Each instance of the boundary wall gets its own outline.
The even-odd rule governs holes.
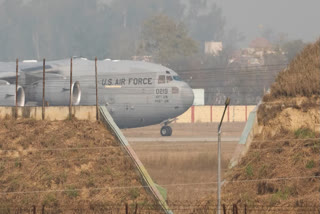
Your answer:
[[[213,123],[220,122],[221,117],[223,113],[224,106],[192,106],[183,114],[177,117],[176,123]],[[256,107],[251,105],[249,106],[228,106],[225,117],[223,122],[245,122],[248,120],[250,112]],[[80,120],[89,120],[93,121],[96,120],[96,106],[72,106],[72,115]],[[66,120],[69,116],[69,107],[63,106],[64,107],[49,106],[45,108],[45,120]],[[18,107],[18,117],[28,118],[32,118],[38,120],[42,120],[42,107],[30,107]],[[15,114],[15,107],[0,107],[0,118],[11,117]]]
[[[69,118],[69,107],[65,106],[48,106],[50,107],[45,107],[45,120],[65,120]],[[94,106],[73,106],[72,109],[72,115],[79,120],[86,120],[95,121],[96,119],[96,107]],[[42,107],[33,107],[26,106],[28,107],[18,107],[18,117],[21,118],[32,118],[38,120],[42,120]],[[0,107],[0,118],[11,117],[15,116],[15,107]]]
[[[222,115],[225,107],[223,106],[193,106],[190,108],[183,114],[178,117],[176,123],[213,123],[220,122],[221,118]],[[256,107],[255,105],[243,106],[237,106],[233,105],[235,106],[228,106],[227,109],[226,114],[224,118],[224,122],[246,122],[248,119],[250,112]]]

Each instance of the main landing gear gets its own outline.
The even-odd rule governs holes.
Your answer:
[[[171,136],[172,134],[172,128],[169,126],[168,125],[173,122],[176,121],[176,117],[175,119],[169,119],[162,122],[161,124],[163,124],[162,129],[161,127],[160,134],[163,136]]]
[[[172,128],[169,126],[163,126],[160,131],[161,135],[164,136],[171,136],[172,134]]]

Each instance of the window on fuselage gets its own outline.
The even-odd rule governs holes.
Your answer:
[[[181,77],[179,76],[173,76],[173,79],[177,81],[182,81]]]
[[[166,76],[167,82],[168,83],[170,83],[172,80],[173,82],[173,80],[172,76]]]
[[[165,82],[165,75],[160,75],[158,78],[158,84],[164,84]]]

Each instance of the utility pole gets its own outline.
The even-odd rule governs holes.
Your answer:
[[[218,188],[217,195],[217,203],[218,207],[217,209],[217,213],[220,214],[221,200],[221,128],[225,113],[227,108],[230,103],[230,98],[228,97],[225,102],[225,106],[224,110],[220,123],[218,127],[218,172],[217,170],[218,183],[217,190]]]
[[[99,120],[99,116],[98,101],[98,87],[97,72],[97,57],[95,57],[95,75],[96,91],[96,119]]]
[[[19,60],[17,58],[16,61],[16,90],[15,105],[15,118],[19,117],[18,116],[18,64]]]
[[[70,91],[69,106],[69,117],[71,120],[72,114],[72,97],[73,99],[72,95],[72,91],[73,93],[72,88],[72,72],[73,60],[71,56],[70,65]]]
[[[43,60],[43,98],[42,102],[43,100],[42,105],[42,120],[46,119],[45,118],[45,57]]]

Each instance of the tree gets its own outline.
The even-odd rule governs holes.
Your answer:
[[[142,40],[140,46],[140,53],[150,55],[152,55],[155,60],[156,61],[167,65],[172,58],[178,56],[189,56],[197,52],[197,44],[193,39],[189,37],[187,32],[183,24],[179,23],[180,24],[175,23],[172,19],[165,15],[161,14],[152,17],[144,23],[142,30]]]
[[[222,41],[223,35],[224,35],[225,19],[222,15],[222,10],[214,3],[209,4],[208,0],[189,0],[190,8],[187,14],[185,21],[187,25],[190,30],[192,37],[199,41],[204,45],[204,41]]]
[[[289,62],[293,59],[294,59],[296,55],[302,51],[306,44],[301,40],[295,40],[287,42],[282,45],[282,50],[285,51],[287,57]]]

